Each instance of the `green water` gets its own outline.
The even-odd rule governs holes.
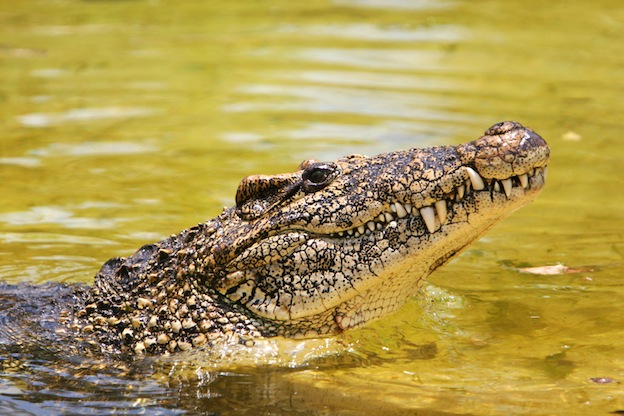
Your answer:
[[[14,1],[2,0],[0,12],[0,280],[12,283],[57,281],[89,283],[102,262],[216,215],[223,205],[231,205],[237,184],[246,174],[289,172],[304,158],[330,159],[349,153],[370,154],[414,146],[458,143],[475,138],[493,123],[511,118],[531,127],[548,140],[553,152],[546,191],[531,205],[500,224],[456,260],[431,276],[423,301],[414,300],[395,315],[338,339],[344,353],[309,360],[294,368],[274,366],[212,370],[194,364],[169,376],[148,365],[139,365],[133,376],[76,370],[57,374],[44,358],[28,372],[0,373],[0,414],[120,413],[299,414],[307,415],[404,414],[546,415],[601,414],[624,409],[624,284],[624,223],[622,115],[624,111],[624,9],[619,0],[590,2],[382,0],[290,1]],[[582,269],[581,273],[546,276],[517,273],[516,267],[560,264]],[[612,378],[611,383],[592,382],[592,378]]]

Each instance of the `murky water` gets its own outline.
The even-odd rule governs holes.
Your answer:
[[[382,0],[236,2],[184,1],[42,1],[0,1],[0,281],[89,283],[102,262],[218,214],[222,205],[231,205],[238,180],[251,173],[290,172],[303,158],[330,159],[349,153],[371,154],[406,147],[457,143],[475,138],[492,123],[511,118],[535,129],[549,141],[553,153],[548,186],[538,200],[498,226],[456,260],[430,277],[424,300],[414,300],[395,315],[338,339],[303,346],[296,363],[219,369],[195,362],[102,363],[101,367],[55,369],[54,359],[42,353],[28,367],[0,373],[0,412],[19,414],[89,413],[330,414],[549,414],[602,414],[624,409],[624,283],[624,224],[622,115],[624,111],[624,11],[619,0],[590,2]],[[542,276],[517,272],[518,267],[560,264],[580,269],[579,273]]]

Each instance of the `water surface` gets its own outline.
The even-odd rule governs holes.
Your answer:
[[[0,373],[0,411],[21,414],[101,413],[324,414],[340,415],[363,414],[602,414],[624,409],[624,320],[620,311],[624,298],[624,224],[622,115],[624,111],[624,12],[618,0],[592,2],[376,0],[238,2],[186,1],[41,1],[0,3],[0,280],[11,283],[89,283],[102,262],[217,215],[223,205],[232,205],[236,185],[246,174],[290,172],[304,158],[329,159],[351,153],[370,154],[414,146],[458,143],[476,138],[493,123],[511,118],[535,129],[550,142],[553,154],[546,191],[531,205],[500,224],[456,260],[430,277],[425,293],[391,317],[337,339],[304,346],[290,363],[222,369],[199,362],[140,363],[57,369],[51,356],[35,357],[28,367]],[[558,264],[573,267],[581,272],[545,276],[520,273],[517,268]]]

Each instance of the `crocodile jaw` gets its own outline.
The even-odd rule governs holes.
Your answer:
[[[534,198],[543,187],[549,153],[546,143],[533,132],[516,123],[506,122],[489,128],[485,137],[463,145],[395,152],[371,158],[356,156],[337,160],[340,175],[321,191],[305,195],[290,191],[289,198],[284,204],[273,204],[268,213],[253,221],[273,225],[265,237],[236,250],[230,248],[231,258],[225,268],[226,275],[215,281],[216,287],[226,300],[248,317],[268,335],[317,336],[355,327],[396,310],[418,290],[419,285],[427,275],[482,235],[491,226]],[[279,179],[291,185],[292,180]]]

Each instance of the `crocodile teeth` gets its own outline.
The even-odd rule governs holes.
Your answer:
[[[525,190],[528,186],[528,178],[527,174],[523,174],[518,176],[521,185]]]
[[[483,190],[485,187],[485,185],[482,178],[481,177],[476,171],[469,167],[466,167],[466,170],[469,176],[469,178],[472,184],[472,187],[476,190]]]
[[[406,210],[403,206],[403,205],[397,202],[396,204],[395,202],[396,211],[397,215],[399,218],[403,218],[407,216],[408,214]]]
[[[463,199],[465,192],[465,188],[463,184],[457,187],[457,194],[459,199]]]
[[[507,197],[510,197],[512,190],[513,184],[512,186],[512,181],[509,177],[508,179],[501,180],[502,186],[503,184],[504,191]]]
[[[446,201],[444,200],[440,200],[435,203],[435,208],[437,212],[437,214],[441,224],[444,224],[446,220],[447,216],[447,208]]]
[[[433,207],[429,206],[428,207],[424,207],[420,209],[421,216],[422,216],[425,223],[430,233],[434,233],[436,229],[435,214],[436,216],[435,211]]]
[[[486,190],[490,192],[503,192],[510,199],[514,186],[524,189],[530,188],[530,181],[534,176],[543,181],[547,173],[547,167],[532,168],[526,173],[504,179],[487,179],[487,186],[483,177],[472,168],[465,167],[468,177],[462,184],[458,185],[445,195],[444,199],[438,200],[432,205],[421,208],[414,207],[411,203],[392,202],[388,208],[366,223],[350,229],[337,232],[331,235],[340,237],[349,236],[360,237],[364,235],[371,235],[377,231],[382,231],[386,228],[394,228],[398,226],[396,220],[408,217],[415,218],[421,215],[429,232],[433,233],[443,225],[447,223],[449,216],[449,202],[453,208],[454,202],[459,202],[477,191]],[[408,224],[411,228],[412,221]]]

